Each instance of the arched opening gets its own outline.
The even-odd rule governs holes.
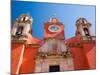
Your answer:
[[[84,32],[86,36],[90,36],[88,28],[83,28]]]
[[[19,26],[17,29],[16,36],[20,37],[22,34],[24,27],[23,26]]]

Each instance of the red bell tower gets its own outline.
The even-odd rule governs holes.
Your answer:
[[[32,35],[32,26],[33,20],[31,19],[34,19],[30,16],[26,14],[21,14],[16,20],[12,28],[11,39],[11,63],[12,61],[11,66],[11,74],[13,75],[29,73],[33,73],[35,70],[35,59],[38,52],[38,48],[40,47],[40,39],[36,38],[35,39]]]
[[[60,23],[58,19],[53,17],[54,18],[50,18],[50,21],[45,23],[44,24],[44,39],[51,38],[55,38],[62,39],[66,38],[64,36],[64,26],[61,22]]]

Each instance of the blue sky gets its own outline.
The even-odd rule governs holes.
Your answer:
[[[42,39],[44,34],[43,35],[44,31],[44,22],[50,21],[49,20],[54,14],[56,18],[58,18],[59,21],[63,23],[65,28],[64,27],[65,37],[66,39],[71,37],[75,36],[76,26],[75,27],[75,22],[79,17],[83,17],[87,19],[88,21],[92,23],[92,25],[91,30],[94,35],[95,35],[95,24],[96,26],[95,21],[95,6],[86,5],[66,4],[49,3],[34,2],[17,1],[12,1],[11,10],[11,17],[13,22],[19,15],[24,13],[27,14],[28,14],[33,17],[34,21],[32,27],[33,36],[38,38]]]

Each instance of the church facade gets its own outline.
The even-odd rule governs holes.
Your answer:
[[[16,20],[12,28],[11,35],[11,73],[14,74],[21,74],[32,73],[49,72],[53,72],[77,70],[86,70],[95,69],[96,67],[96,41],[95,36],[93,36],[91,29],[92,24],[88,22],[85,18],[79,18],[76,22],[76,29],[75,36],[72,36],[72,38],[66,39],[65,38],[64,28],[64,24],[56,18],[55,17],[51,17],[49,21],[44,23],[44,38],[41,40],[37,38],[34,38],[34,36],[32,36],[32,28],[33,18],[30,16],[26,14],[21,14]]]

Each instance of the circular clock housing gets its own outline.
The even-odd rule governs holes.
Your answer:
[[[48,28],[49,31],[52,32],[58,32],[60,29],[61,28],[57,25],[50,25]]]

